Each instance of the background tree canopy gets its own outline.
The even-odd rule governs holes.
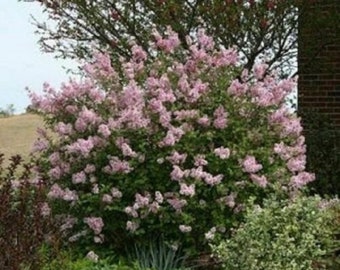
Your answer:
[[[178,33],[181,41],[184,45],[185,37],[195,32],[199,26],[207,29],[207,33],[215,38],[218,45],[225,47],[235,46],[241,54],[242,62],[247,69],[251,69],[256,61],[260,59],[265,60],[269,66],[269,70],[279,69],[282,76],[292,76],[296,71],[297,38],[299,14],[305,12],[306,8],[313,0],[217,0],[208,1],[198,0],[122,0],[118,1],[114,0],[35,0],[40,2],[49,17],[49,21],[45,22],[34,21],[40,38],[39,42],[43,51],[56,53],[57,57],[66,58],[88,59],[94,50],[105,51],[109,49],[114,63],[119,63],[119,57],[129,57],[129,43],[133,41],[142,46],[144,50],[148,52],[151,30],[155,27],[159,30],[165,30],[166,26],[171,26],[174,31]],[[312,21],[319,24],[317,15]]]

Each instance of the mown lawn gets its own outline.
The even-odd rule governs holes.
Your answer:
[[[0,152],[4,153],[6,160],[5,165],[8,164],[8,160],[12,155],[19,154],[24,158],[27,157],[31,149],[33,143],[37,135],[36,131],[38,127],[42,127],[43,123],[42,118],[36,115],[30,114],[23,114],[4,118],[0,118]]]

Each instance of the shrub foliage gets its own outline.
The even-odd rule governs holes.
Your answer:
[[[220,259],[223,264],[223,269],[238,269],[257,270],[276,269],[299,270],[325,269],[326,265],[323,261],[323,258],[328,255],[337,242],[335,242],[334,230],[335,226],[334,221],[333,205],[324,202],[318,197],[300,197],[292,199],[294,201],[286,200],[281,201],[273,200],[266,200],[263,207],[258,206],[253,206],[248,209],[245,216],[245,223],[241,224],[233,233],[231,238],[218,244],[213,247],[214,252]],[[339,201],[334,201],[339,206]]]
[[[49,178],[50,189],[47,195],[52,203],[54,213],[63,217],[64,223],[62,229],[70,234],[68,240],[90,249],[100,251],[101,247],[109,247],[116,252],[121,252],[123,246],[144,241],[160,234],[172,246],[181,245],[195,254],[209,251],[209,243],[215,236],[226,237],[230,228],[242,218],[244,205],[250,195],[255,196],[259,203],[270,193],[274,192],[284,197],[295,192],[313,179],[315,175],[305,172],[305,147],[299,118],[289,112],[285,105],[285,98],[295,86],[295,79],[280,80],[274,75],[267,74],[265,64],[259,64],[251,71],[244,70],[238,79],[235,74],[240,74],[237,53],[234,49],[217,48],[212,40],[201,28],[196,34],[194,39],[187,38],[185,46],[181,46],[178,35],[169,28],[164,36],[154,31],[148,54],[139,46],[131,44],[131,59],[120,59],[122,71],[116,71],[112,68],[109,56],[98,53],[92,63],[83,66],[87,76],[80,83],[72,80],[58,91],[46,84],[44,88],[45,94],[41,96],[31,93],[32,108],[43,115],[48,128],[57,134],[50,139],[44,131],[40,131],[41,139],[35,143],[35,151],[40,153],[39,167],[43,177]]]

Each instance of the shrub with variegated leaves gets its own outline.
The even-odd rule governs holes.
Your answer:
[[[109,247],[116,251],[132,241],[143,241],[151,236],[160,235],[172,245],[180,245],[194,252],[207,252],[210,240],[225,234],[242,217],[244,205],[250,195],[256,197],[259,204],[269,193],[277,192],[280,196],[289,196],[314,179],[312,174],[305,172],[305,145],[299,118],[291,114],[285,103],[285,97],[295,88],[296,80],[280,80],[274,75],[267,74],[265,64],[258,64],[252,72],[242,71],[238,65],[237,53],[234,49],[216,48],[212,39],[202,30],[197,31],[196,40],[187,39],[186,47],[180,44],[177,34],[168,29],[164,37],[154,30],[154,40],[150,43],[151,59],[138,45],[131,45],[132,59],[121,59],[122,71],[117,72],[112,68],[109,56],[97,52],[92,63],[83,66],[87,77],[79,82],[72,80],[57,91],[48,85],[44,86],[45,94],[40,96],[30,92],[32,107],[43,115],[48,128],[57,134],[50,138],[41,130],[41,137],[34,147],[41,157],[39,163],[41,173],[49,177],[51,186],[49,194],[55,213],[64,218],[64,225],[62,229],[69,232],[69,241],[88,246]]]

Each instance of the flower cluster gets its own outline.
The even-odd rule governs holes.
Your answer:
[[[266,73],[266,66],[259,64],[253,72],[245,70],[238,77],[237,52],[233,49],[216,49],[212,38],[206,35],[204,30],[199,30],[195,40],[187,39],[186,49],[182,48],[177,35],[169,28],[165,36],[153,31],[154,40],[148,54],[137,45],[133,45],[130,60],[122,59],[122,73],[114,71],[107,55],[97,53],[92,64],[86,64],[84,69],[88,76],[86,80],[62,85],[61,90],[57,92],[48,85],[44,87],[45,94],[41,96],[31,93],[32,107],[44,115],[49,128],[56,133],[53,139],[43,138],[36,145],[35,150],[41,153],[40,172],[50,177],[52,185],[48,195],[52,202],[64,202],[66,207],[51,209],[84,221],[83,228],[80,222],[75,228],[79,231],[91,228],[96,243],[107,244],[119,251],[125,240],[151,236],[161,231],[170,242],[180,239],[182,243],[204,249],[208,248],[208,242],[220,233],[216,228],[228,228],[243,213],[242,209],[249,196],[258,196],[259,201],[274,191],[288,195],[314,179],[314,175],[304,171],[306,162],[304,141],[300,120],[285,107],[285,98],[295,86],[295,80],[281,80]]]

